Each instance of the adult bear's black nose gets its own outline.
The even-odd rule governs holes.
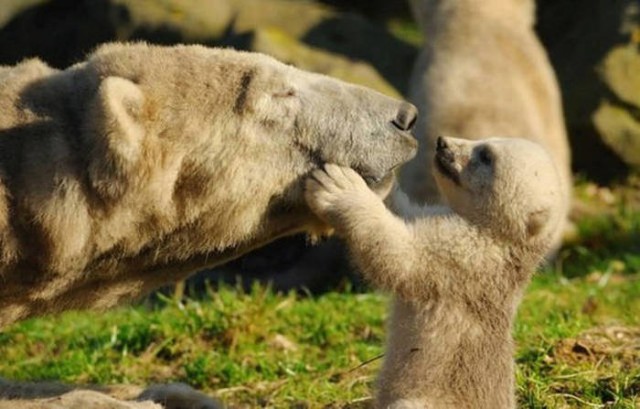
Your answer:
[[[437,137],[436,146],[436,150],[439,151],[443,151],[448,148],[447,144],[444,138],[445,137],[439,136]]]
[[[413,105],[407,102],[403,102],[400,107],[397,113],[396,117],[392,122],[394,126],[400,130],[404,131],[408,131],[412,129],[416,122],[418,113],[417,108]]]

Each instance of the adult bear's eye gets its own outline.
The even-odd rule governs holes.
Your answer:
[[[273,93],[273,97],[278,98],[285,98],[292,97],[296,96],[296,91],[293,89],[289,89],[285,90]]]
[[[483,147],[478,153],[478,160],[483,164],[487,166],[491,166],[493,162],[493,156],[489,148],[487,147]]]

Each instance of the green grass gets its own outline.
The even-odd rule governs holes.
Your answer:
[[[424,43],[423,33],[418,26],[413,20],[399,19],[395,18],[387,22],[387,27],[390,32],[398,38],[414,46],[419,47]]]
[[[376,293],[334,292],[309,298],[294,294],[277,294],[257,285],[249,293],[225,286],[199,300],[176,301],[166,298],[108,312],[70,312],[57,317],[30,320],[11,327],[0,333],[0,376],[16,380],[58,380],[78,384],[108,384],[127,383],[141,385],[159,382],[181,381],[216,395],[232,406],[288,408],[366,408],[381,359],[359,366],[382,353],[387,297]],[[615,190],[613,200],[599,200],[599,191],[577,189],[578,196],[586,200],[592,210],[577,223],[577,237],[560,251],[557,262],[537,275],[526,292],[514,330],[518,347],[516,355],[519,408],[640,408],[640,225],[637,202]],[[630,189],[632,199],[639,190]]]
[[[343,372],[380,353],[383,339],[384,298],[375,294],[332,293],[316,298],[300,298],[294,294],[278,295],[258,286],[248,294],[225,286],[203,301],[189,301],[178,303],[166,300],[155,307],[131,307],[103,313],[68,313],[54,319],[36,319],[10,328],[0,336],[0,374],[11,379],[53,379],[83,383],[142,383],[182,381],[209,391],[217,391],[231,402],[242,402],[257,406],[271,402],[277,407],[286,406],[298,400],[310,400],[316,402],[348,401],[367,395],[371,371],[344,376]]]

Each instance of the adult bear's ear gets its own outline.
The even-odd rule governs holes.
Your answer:
[[[529,238],[537,236],[541,233],[548,221],[550,217],[550,212],[547,208],[529,213],[527,218],[526,227],[527,235]]]
[[[144,96],[140,88],[129,80],[119,77],[107,77],[101,81],[94,98],[90,103],[85,129],[88,133],[85,139],[86,143],[90,144],[89,175],[93,187],[106,199],[116,199],[122,196],[134,177],[132,173],[137,166],[141,155],[142,140],[145,132],[141,119],[144,102]]]

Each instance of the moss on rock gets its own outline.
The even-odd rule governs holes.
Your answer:
[[[399,92],[393,87],[370,65],[363,62],[351,60],[343,56],[305,45],[281,30],[271,27],[256,30],[251,46],[252,50],[271,55],[280,60],[291,64],[299,68],[332,76],[353,83],[369,87],[393,97],[400,97]]]
[[[640,118],[633,115],[629,110],[605,101],[603,101],[595,113],[593,119],[596,127],[606,144],[621,157],[624,162],[633,167],[640,168]]]

